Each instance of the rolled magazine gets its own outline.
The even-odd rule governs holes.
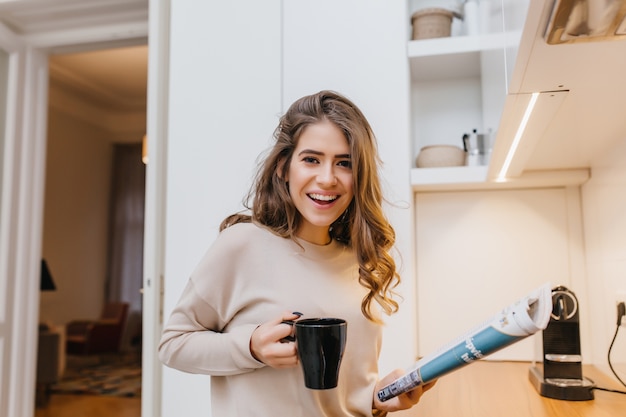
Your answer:
[[[529,336],[547,327],[552,309],[552,297],[550,284],[546,283],[523,298],[505,308],[489,320],[442,347],[432,354],[421,359],[401,377],[377,392],[378,399],[383,402],[436,379],[455,370],[487,356]]]

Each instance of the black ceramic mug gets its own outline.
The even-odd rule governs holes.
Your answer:
[[[321,390],[334,388],[337,386],[340,366],[345,348],[347,332],[347,321],[337,318],[312,318],[295,321],[295,338],[298,355],[304,375],[306,388]]]

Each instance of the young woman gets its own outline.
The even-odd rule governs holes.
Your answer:
[[[220,234],[194,271],[163,332],[158,354],[166,365],[183,371],[211,375],[213,416],[371,416],[412,407],[430,384],[382,403],[376,398],[376,392],[403,374],[400,369],[380,380],[377,365],[381,342],[382,326],[381,311],[390,315],[398,309],[392,291],[399,281],[394,261],[389,252],[395,241],[394,231],[383,214],[376,143],[371,127],[361,111],[348,99],[334,92],[324,91],[297,100],[280,120],[274,135],[276,142],[261,166],[246,202],[251,214],[234,214],[223,221]],[[305,388],[294,342],[281,342],[293,329],[281,321],[298,319],[292,311],[302,312],[305,317],[339,317],[348,321],[348,336],[337,388],[328,390],[312,390]]]

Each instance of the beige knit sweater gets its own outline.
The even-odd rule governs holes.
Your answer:
[[[358,282],[357,265],[354,252],[336,241],[323,247],[299,240],[301,247],[294,241],[280,237],[255,224],[245,223],[232,226],[222,232],[197,266],[164,329],[158,355],[167,366],[187,372],[211,375],[212,415],[222,417],[284,416],[297,417],[342,416],[371,416],[374,387],[378,377],[377,364],[381,341],[381,327],[362,316],[360,305],[366,291]],[[338,387],[330,390],[312,390],[305,388],[301,368],[276,369],[266,366],[253,358],[249,350],[251,334],[259,324],[275,318],[286,310],[303,312],[304,317],[337,317],[346,319],[348,323],[346,348],[340,371]]]

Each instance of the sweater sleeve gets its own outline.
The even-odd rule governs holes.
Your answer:
[[[216,312],[196,293],[193,281],[189,280],[178,304],[173,311],[164,329],[159,346],[159,357],[166,366],[190,373],[206,374],[218,376],[244,373],[265,366],[251,355],[249,348],[250,338],[257,325],[243,325],[230,329],[228,333],[223,333],[207,328],[208,323],[202,323],[210,317],[216,317]]]
[[[223,233],[207,253],[190,278],[177,304],[173,310],[164,328],[159,346],[159,358],[167,366],[186,372],[221,376],[245,373],[266,366],[253,357],[249,347],[251,335],[258,325],[254,323],[240,323],[236,326],[229,323],[234,313],[230,311],[232,298],[238,292],[234,285],[237,266],[236,252],[241,248],[233,247],[234,236],[230,233]]]

